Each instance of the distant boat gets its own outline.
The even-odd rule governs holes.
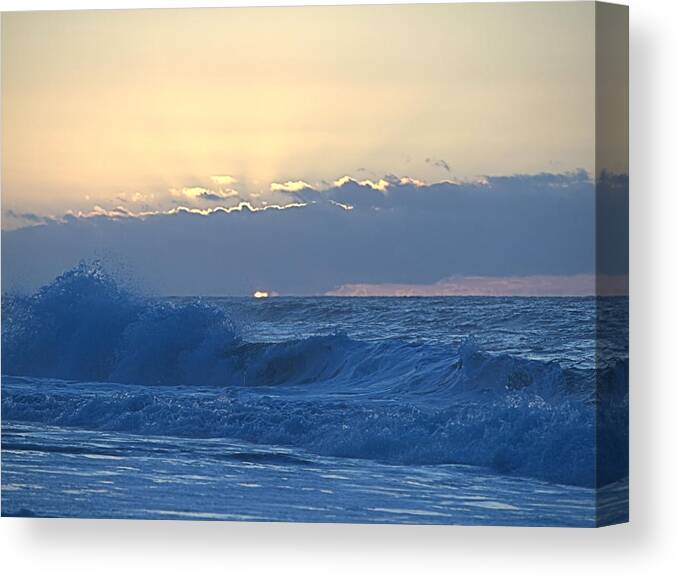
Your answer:
[[[264,298],[268,298],[269,296],[269,292],[265,291],[260,291],[258,290],[253,293],[253,298],[259,299]]]

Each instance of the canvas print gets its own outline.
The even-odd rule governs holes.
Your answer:
[[[2,516],[247,521],[561,526],[592,527],[628,520],[628,8],[593,2],[22,12],[2,14]]]

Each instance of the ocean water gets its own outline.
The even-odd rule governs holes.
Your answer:
[[[31,296],[2,296],[2,515],[384,523],[428,523],[591,526],[626,520],[628,513],[628,300],[624,298],[501,298],[479,297],[411,298],[160,298],[137,295],[95,267],[79,266]]]

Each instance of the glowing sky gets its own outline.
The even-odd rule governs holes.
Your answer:
[[[181,204],[204,207],[243,201],[276,203],[284,193],[271,183],[332,181],[344,175],[376,181],[389,174],[433,181],[454,177],[566,171],[581,168],[594,171],[594,23],[592,3],[540,4],[508,4],[378,6],[19,13],[2,15],[3,210],[49,215],[121,206],[134,211],[165,209]]]

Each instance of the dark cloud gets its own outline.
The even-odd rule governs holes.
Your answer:
[[[210,191],[206,191],[198,194],[195,198],[206,201],[213,202],[222,202],[227,197],[222,194],[217,193]]]
[[[35,223],[43,222],[44,218],[34,213],[25,212],[19,213],[13,210],[9,209],[5,211],[5,215],[8,217],[23,220],[30,222]]]
[[[7,209],[3,211],[4,220],[9,222],[14,226],[23,226],[41,224],[52,221],[52,218],[40,215],[30,212],[18,212],[11,209]]]
[[[147,287],[162,294],[249,294],[258,287],[284,294],[319,294],[347,284],[429,284],[454,276],[483,276],[578,275],[599,272],[614,275],[627,273],[628,251],[628,177],[607,174],[595,185],[584,172],[569,173],[490,177],[474,182],[442,182],[426,184],[410,179],[387,176],[378,181],[342,179],[324,189],[309,187],[285,194],[302,206],[263,210],[246,206],[229,212],[219,207],[199,213],[187,209],[166,213],[135,215],[126,211],[75,216],[35,227],[3,232],[2,254],[3,289],[36,287],[83,259],[106,256],[122,262]],[[596,237],[596,229],[609,231],[603,244]]]

